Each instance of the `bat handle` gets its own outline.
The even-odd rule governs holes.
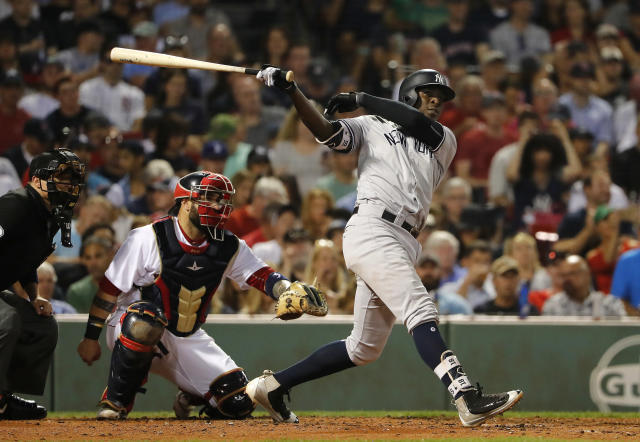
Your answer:
[[[290,82],[294,81],[294,75],[293,71],[280,71],[281,78],[286,81]],[[245,68],[244,73],[247,74],[251,75],[255,75],[261,70],[257,69],[249,68]]]

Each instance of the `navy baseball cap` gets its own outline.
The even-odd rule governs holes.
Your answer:
[[[261,164],[270,163],[270,159],[269,150],[266,146],[256,145],[250,152],[247,157],[247,166],[254,164]]]
[[[218,160],[226,159],[229,155],[227,145],[221,141],[217,140],[212,140],[205,143],[202,149],[201,155],[203,159],[207,159]]]

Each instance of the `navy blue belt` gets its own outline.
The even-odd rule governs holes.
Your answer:
[[[401,226],[405,230],[411,234],[415,238],[417,238],[419,232],[415,227],[408,223],[409,222],[404,221]],[[382,214],[381,218],[387,221],[395,224],[397,216],[391,212],[385,209]],[[354,215],[358,213],[359,206],[356,206],[353,211]]]

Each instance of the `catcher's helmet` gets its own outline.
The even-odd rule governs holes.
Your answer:
[[[170,213],[176,215],[182,199],[187,198],[195,202],[197,206],[198,218],[200,226],[208,231],[213,239],[223,239],[223,228],[233,209],[232,198],[235,193],[232,183],[226,176],[208,171],[199,171],[188,174],[179,180],[174,191],[174,197],[176,204]]]
[[[423,69],[412,73],[405,78],[400,85],[399,94],[399,101],[414,107],[419,100],[418,90],[423,87],[429,86],[441,88],[445,94],[445,101],[449,101],[455,98],[455,93],[449,85],[448,80],[444,75],[433,69]]]

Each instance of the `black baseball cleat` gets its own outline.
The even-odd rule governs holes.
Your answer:
[[[514,390],[502,393],[483,395],[481,386],[478,383],[477,386],[463,393],[455,402],[462,424],[467,427],[477,426],[493,416],[501,414],[511,408],[522,398],[523,394],[522,390]]]
[[[273,372],[269,370],[265,370],[262,376],[254,379],[247,384],[245,391],[254,403],[262,405],[268,411],[275,422],[298,423],[299,421],[296,415],[288,409],[284,402],[284,394],[288,395],[288,390],[284,389],[273,376]]]
[[[0,420],[29,420],[42,419],[46,417],[47,411],[45,407],[38,405],[35,401],[27,400],[11,394],[5,394],[0,401]]]

